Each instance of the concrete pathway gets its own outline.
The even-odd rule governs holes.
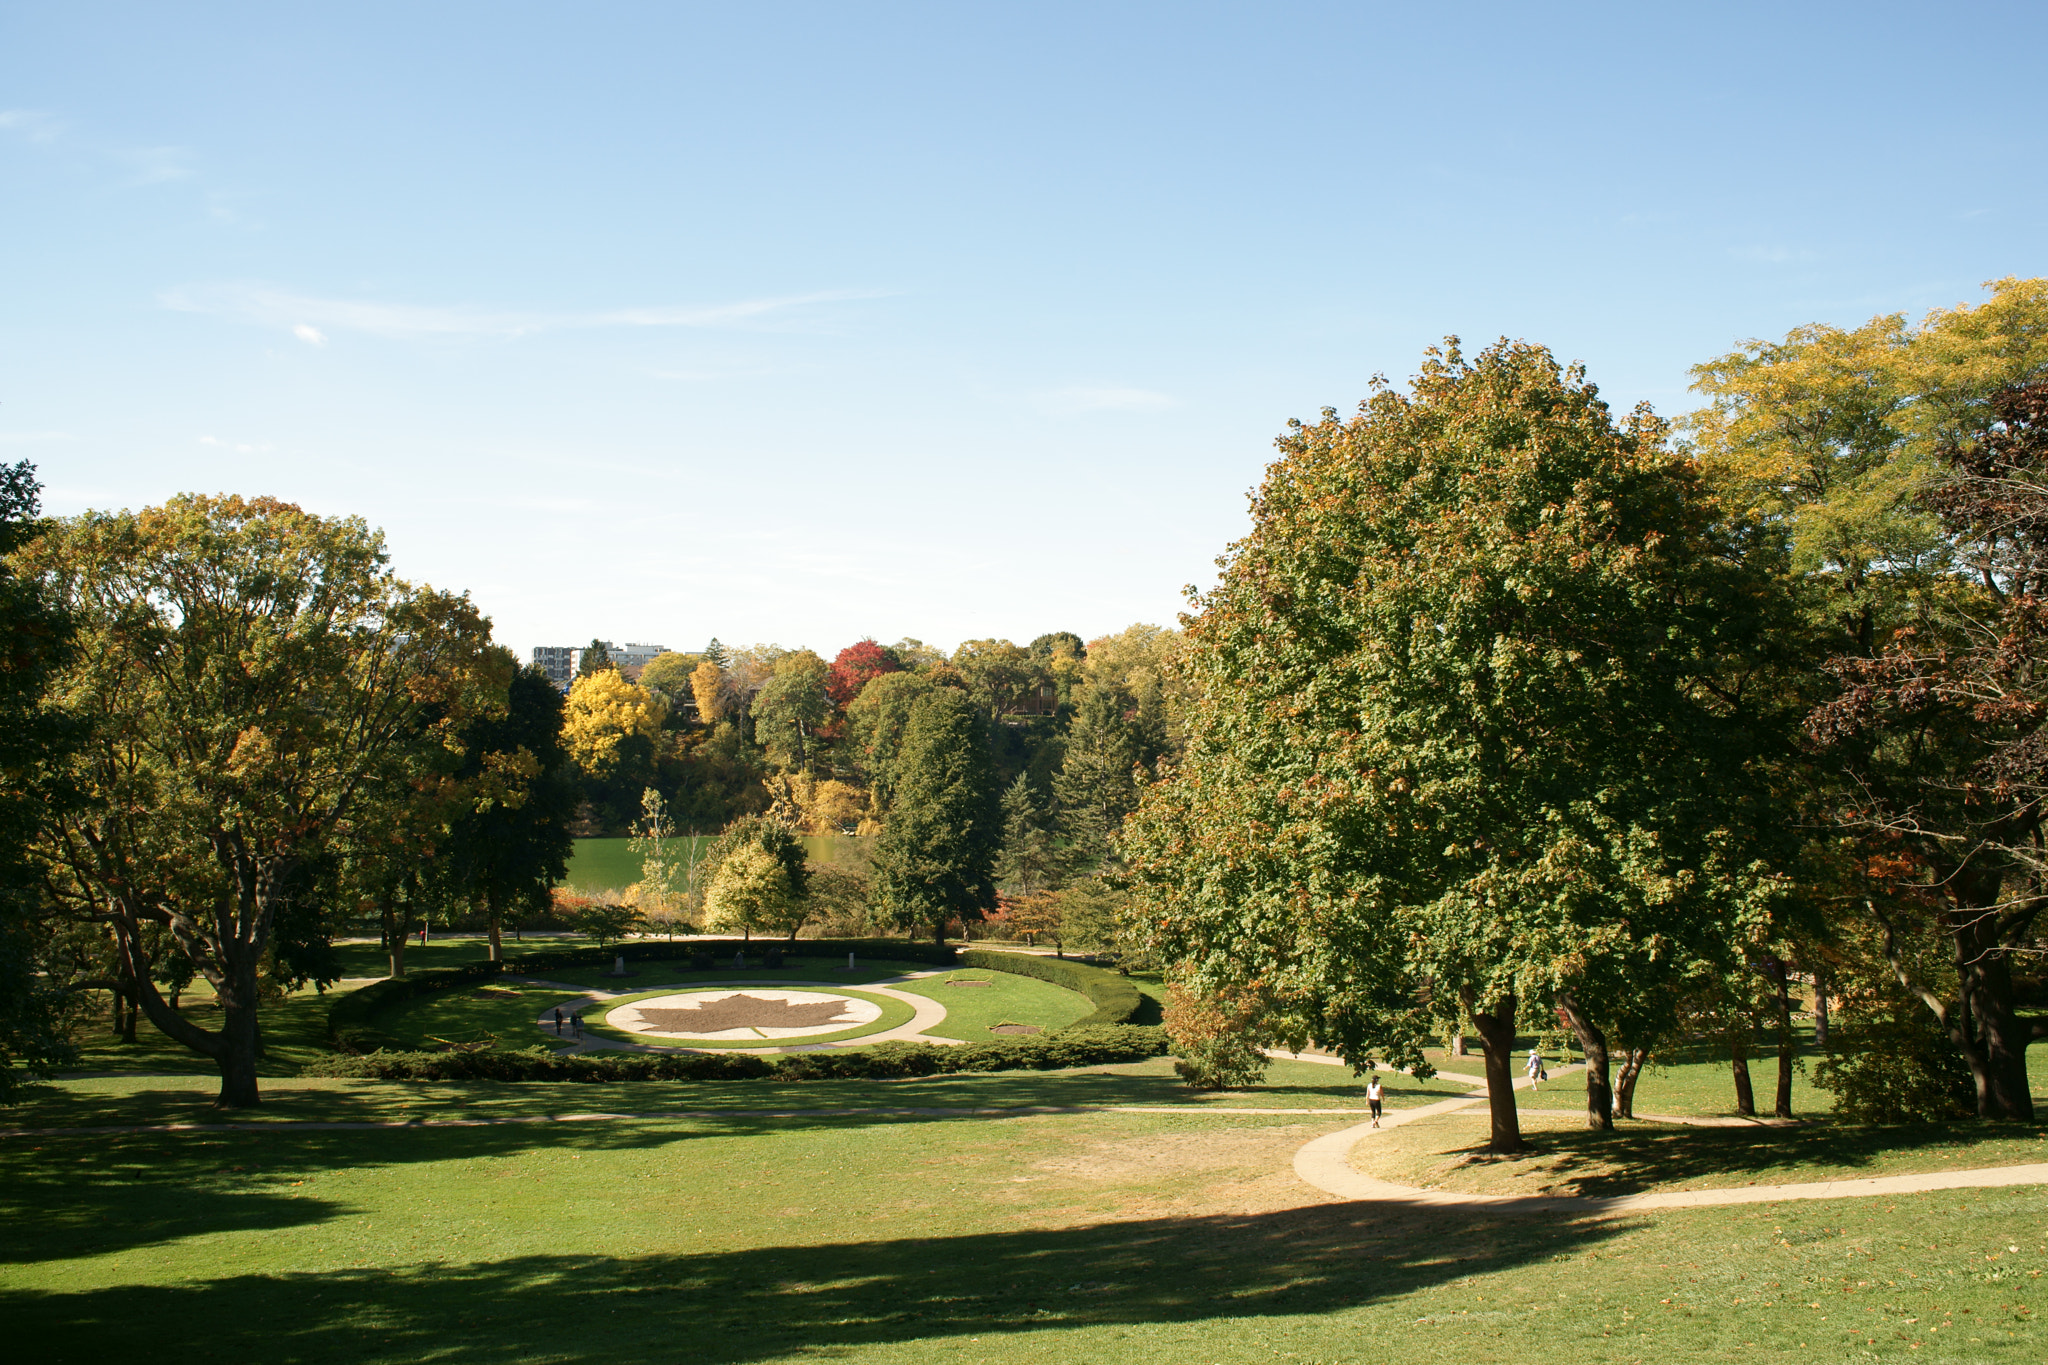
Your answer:
[[[678,1044],[648,1044],[631,1042],[587,1031],[566,1050],[577,1053],[601,1050],[660,1052],[742,1053],[764,1055],[858,1047],[885,1041],[913,1041],[949,1046],[963,1045],[962,1040],[929,1035],[927,1031],[946,1019],[946,1007],[930,997],[894,988],[884,983],[926,979],[960,969],[947,968],[888,977],[883,982],[856,984],[839,982],[737,977],[729,980],[696,981],[641,985],[610,991],[528,977],[507,975],[500,979],[531,986],[554,987],[577,994],[543,1009],[535,1025],[551,1041],[556,1041],[554,1014],[558,1008],[565,1017],[626,996],[660,992],[754,987],[869,992],[910,1005],[915,1012],[911,1021],[887,1030],[833,1042],[807,1043],[797,1040],[760,1047],[727,1047],[693,1048]],[[572,1041],[565,1031],[560,1041]]]
[[[1485,1097],[1472,1095],[1386,1113],[1378,1130],[1371,1123],[1355,1125],[1314,1139],[1297,1151],[1293,1164],[1296,1175],[1310,1185],[1342,1198],[1420,1208],[1456,1206],[1493,1208],[1503,1212],[1554,1212],[1602,1215],[1671,1208],[1890,1195],[1954,1188],[1975,1188],[2048,1183],[2048,1163],[1846,1180],[1649,1193],[1616,1197],[1491,1195],[1427,1190],[1376,1179],[1354,1170],[1350,1161],[1351,1150],[1377,1132],[1421,1119],[1474,1108]],[[1784,1126],[1792,1121],[1644,1115],[1638,1119],[1698,1126]],[[1546,1115],[1581,1115],[1583,1110],[1531,1110],[1521,1112]]]

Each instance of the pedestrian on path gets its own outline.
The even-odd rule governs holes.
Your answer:
[[[1543,1080],[1547,1080],[1547,1072],[1542,1054],[1537,1046],[1531,1046],[1525,1071],[1531,1081],[1532,1090],[1538,1087]]]
[[[1376,1073],[1368,1082],[1366,1093],[1371,1115],[1372,1127],[1376,1128],[1380,1127],[1383,1098],[1383,1087]]]
[[[555,1030],[558,1036],[563,1034],[564,1016],[562,1010],[558,1007],[553,1010],[553,1018]]]
[[[584,1021],[579,1011],[572,1013],[571,1018],[574,1036],[577,1040],[581,1040],[583,1036]]]

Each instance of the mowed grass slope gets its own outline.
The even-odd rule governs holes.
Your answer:
[[[1627,1219],[1520,1218],[1332,1203],[1292,1178],[1291,1153],[1332,1122],[1203,1108],[1170,1113],[898,1118],[799,1115],[418,1129],[106,1135],[13,1139],[0,1148],[0,1214],[11,1232],[0,1268],[0,1318],[22,1358],[65,1363],[127,1355],[328,1362],[843,1361],[1468,1362],[1917,1358],[1998,1362],[2040,1359],[2039,1272],[2048,1265],[2048,1196],[2034,1189],[1950,1192],[1885,1200],[1694,1210]],[[316,1093],[370,1108],[412,1088],[356,1084]],[[564,1105],[600,1087],[502,1087]],[[931,1096],[933,1082],[864,1086],[865,1091]],[[1037,1077],[1039,1083],[1131,1084],[1113,1077]]]

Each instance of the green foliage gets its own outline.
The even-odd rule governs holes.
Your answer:
[[[504,711],[480,714],[466,730],[464,757],[455,778],[465,784],[464,801],[450,822],[447,860],[461,894],[481,897],[494,926],[508,911],[534,917],[546,912],[552,887],[565,878],[574,844],[571,828],[578,797],[576,776],[562,739],[565,710],[563,696],[540,669],[512,669]]]
[[[1825,1059],[1814,1067],[1814,1085],[1833,1094],[1835,1112],[1857,1121],[1888,1124],[1934,1122],[1968,1116],[1976,1110],[1972,1072],[1933,1016],[1918,1004],[1899,999],[1878,1010],[1863,1010],[1852,1021],[1830,1029]]]
[[[826,688],[831,668],[819,655],[804,649],[782,655],[775,661],[773,676],[767,679],[753,699],[751,710],[756,740],[766,748],[770,762],[783,769],[804,769],[810,764],[819,729],[832,711]]]
[[[16,1099],[23,1078],[47,1076],[72,1055],[59,1023],[65,1000],[41,962],[51,931],[42,921],[29,864],[29,848],[45,808],[62,798],[53,781],[55,766],[75,743],[76,727],[57,710],[43,706],[44,698],[68,652],[72,630],[69,619],[42,585],[13,571],[4,557],[26,544],[41,529],[34,466],[26,462],[0,466],[0,639],[6,643],[0,650],[0,1105]]]
[[[1164,1053],[1165,1039],[1161,1029],[1131,1026],[1076,1026],[1058,1032],[955,1046],[891,1042],[860,1049],[824,1050],[786,1055],[776,1067],[777,1078],[798,1080],[849,1078],[889,1079],[943,1074],[1021,1070],[1050,1070],[1141,1061]]]
[[[615,670],[617,666],[612,660],[606,643],[594,637],[580,655],[577,672],[578,677],[589,677],[608,670]]]
[[[873,788],[877,813],[885,813],[893,802],[897,783],[897,764],[912,713],[917,703],[938,689],[932,679],[918,672],[903,671],[881,674],[870,679],[847,708],[844,754],[849,767]]]
[[[1037,798],[1026,775],[1020,774],[1005,792],[1002,801],[1003,830],[1002,847],[996,870],[999,880],[1015,894],[1028,897],[1045,888],[1056,873],[1055,849]]]
[[[477,1081],[522,1082],[569,1081],[591,1083],[633,1081],[724,1081],[758,1079],[772,1075],[774,1069],[760,1057],[746,1054],[670,1052],[598,1052],[567,1056],[542,1048],[513,1050],[481,1049],[438,1052],[380,1052],[320,1059],[304,1069],[305,1075],[407,1081]]]
[[[1095,1011],[1070,1025],[1070,1029],[1127,1025],[1146,1007],[1143,995],[1129,979],[1117,973],[1070,960],[1040,955],[981,950],[960,951],[957,959],[961,967],[1000,971],[1040,979],[1083,994],[1095,1005]]]
[[[1352,418],[1294,426],[1257,497],[1253,532],[1236,545],[1192,625],[1182,666],[1197,691],[1188,754],[1171,778],[1152,786],[1125,836],[1153,945],[1206,992],[1258,991],[1280,1030],[1320,1040],[1355,1064],[1376,1053],[1406,1064],[1467,993],[1488,1006],[1576,987],[1611,1024],[1669,1007],[1667,981],[1697,958],[1720,958],[1765,912],[1778,886],[1767,869],[1785,825],[1760,764],[1785,718],[1757,710],[1769,688],[1745,689],[1785,608],[1776,584],[1729,553],[1688,465],[1664,446],[1665,427],[1645,408],[1617,421],[1592,387],[1537,346],[1501,342],[1468,362],[1454,347],[1431,353],[1408,396],[1382,387]]]
[[[938,938],[949,919],[976,920],[995,903],[993,863],[1000,844],[1000,819],[982,716],[969,699],[953,689],[941,688],[915,703],[896,766],[896,797],[873,853],[875,909],[897,927],[929,926]],[[868,685],[873,688],[899,675],[889,675]]]

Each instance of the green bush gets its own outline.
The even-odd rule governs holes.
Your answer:
[[[1095,1006],[1094,1012],[1070,1025],[1066,1031],[1104,1026],[1128,1025],[1145,1008],[1145,997],[1127,978],[1113,972],[1065,959],[1028,954],[970,950],[960,953],[958,965],[1034,977],[1085,995]]]
[[[753,1054],[669,1052],[605,1052],[564,1055],[541,1049],[504,1050],[482,1049],[433,1053],[388,1051],[324,1058],[308,1066],[303,1075],[415,1081],[587,1081],[890,1079],[952,1073],[1057,1069],[1138,1061],[1162,1054],[1166,1044],[1161,1029],[1123,1026],[1082,1029],[954,1047],[912,1043],[887,1043],[865,1048],[795,1053],[774,1060]]]
[[[1814,1069],[1815,1086],[1833,1093],[1835,1112],[1856,1120],[1875,1123],[1931,1122],[1966,1116],[1975,1113],[1975,1083],[1965,1061],[1927,1010],[1913,1002],[1898,1002],[1880,1014],[1872,1014],[1830,1029],[1825,1058]]]
[[[488,980],[499,974],[501,964],[485,960],[449,967],[422,969],[403,977],[386,979],[338,996],[328,1013],[328,1028],[331,1039],[345,1051],[367,1052],[396,1045],[394,1040],[376,1028],[373,1019],[384,1011],[422,995]]]
[[[304,1070],[306,1075],[413,1081],[566,1081],[593,1082],[756,1079],[771,1074],[773,1068],[758,1055],[731,1054],[612,1052],[566,1055],[535,1048],[511,1051],[486,1049],[439,1052],[385,1052],[318,1059]]]

